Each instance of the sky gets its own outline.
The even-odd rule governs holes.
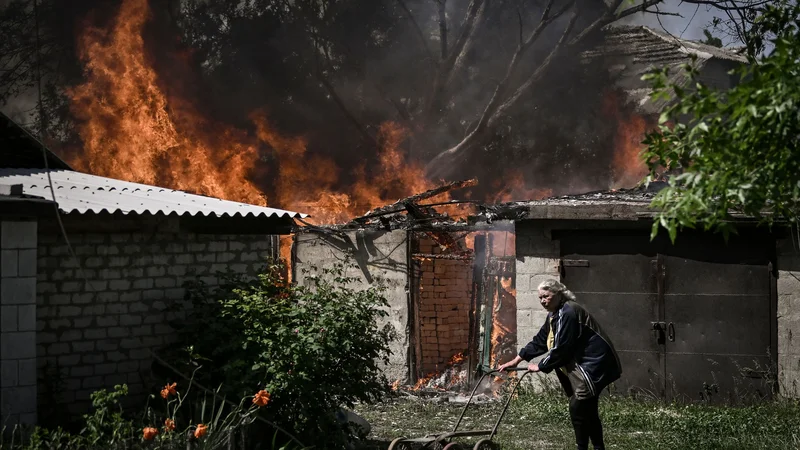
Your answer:
[[[683,17],[670,16],[656,16],[652,14],[635,14],[625,21],[627,23],[647,26],[659,30],[663,29],[675,36],[690,40],[704,40],[703,28],[708,28],[714,34],[709,25],[715,16],[724,19],[728,18],[718,10],[710,6],[689,4],[678,0],[665,0],[664,4],[659,6],[660,11],[679,14]],[[718,36],[723,40],[723,44],[727,46],[738,46],[742,44],[737,41],[732,41],[728,36]],[[637,0],[636,3],[641,3]]]

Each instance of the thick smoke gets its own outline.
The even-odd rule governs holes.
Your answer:
[[[251,3],[176,0],[168,2],[151,1],[151,19],[142,37],[158,75],[161,90],[171,99],[170,108],[192,108],[208,119],[253,132],[252,112],[262,111],[283,135],[303,137],[308,143],[308,154],[330,156],[339,168],[338,188],[346,190],[356,170],[372,171],[379,155],[378,135],[382,125],[390,121],[408,130],[403,147],[408,159],[424,164],[440,152],[456,145],[473,130],[506,71],[520,40],[532,32],[539,22],[541,3],[513,0],[488,1],[482,20],[477,21],[473,40],[446,84],[438,102],[430,102],[434,79],[442,62],[438,3],[427,0],[342,0],[327,2],[294,2],[291,9],[269,7],[282,2],[262,0]],[[520,198],[538,191],[558,193],[609,187],[619,122],[631,114],[621,100],[609,106],[609,98],[617,98],[606,63],[602,59],[586,60],[579,53],[603,41],[600,32],[587,39],[584,46],[557,55],[539,81],[494,123],[479,150],[458,161],[453,178],[479,177],[480,185],[468,196],[489,200],[502,190]],[[548,26],[510,77],[512,92],[543,64],[567,24],[568,14]],[[85,25],[108,26],[118,6],[96,1],[83,4],[79,13],[53,18],[48,27],[77,39]],[[447,45],[451,53],[460,35],[470,2],[446,1]],[[255,182],[273,198],[274,178],[282,163],[271,148],[264,148]],[[602,2],[581,1],[575,30],[581,30],[602,14]],[[65,74],[62,88],[81,84],[81,72]],[[77,52],[69,44],[63,57]],[[565,4],[557,0],[554,10]]]

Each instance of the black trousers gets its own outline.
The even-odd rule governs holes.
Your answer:
[[[604,450],[603,433],[602,426],[599,415],[598,406],[599,395],[591,397],[587,399],[578,399],[575,395],[571,395],[569,405],[570,417],[574,428],[577,446],[578,450],[588,450],[590,440],[595,450]]]

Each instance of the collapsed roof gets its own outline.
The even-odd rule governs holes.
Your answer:
[[[691,63],[694,56],[696,68],[702,69],[712,63],[717,63],[722,70],[710,76],[708,81],[715,81],[724,85],[719,77],[728,77],[727,71],[748,62],[743,48],[721,48],[693,41],[681,39],[663,32],[643,26],[612,25],[605,28],[604,41],[593,49],[583,53],[586,63],[603,58],[618,88],[626,93],[628,101],[635,104],[638,111],[645,114],[659,114],[666,105],[664,100],[653,101],[649,97],[651,90],[646,82],[641,80],[642,76],[654,69],[664,67],[668,69],[670,82],[684,87],[690,80],[681,69],[681,65]]]

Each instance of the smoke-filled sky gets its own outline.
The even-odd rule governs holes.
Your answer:
[[[657,17],[652,14],[646,14],[642,13],[631,16],[623,21],[625,23],[643,25],[656,29],[663,29],[676,36],[691,40],[699,40],[704,38],[703,29],[717,16],[721,17],[720,12],[709,6],[697,5],[685,3],[680,0],[665,0],[659,10],[670,13],[679,13],[682,17],[667,15]],[[4,105],[0,105],[0,111],[22,122],[27,122],[27,112],[35,107],[35,92],[28,92],[20,95],[15,99]],[[732,42],[730,38],[719,36],[725,45],[738,46],[739,42]],[[4,8],[10,0],[0,0],[0,8]]]

